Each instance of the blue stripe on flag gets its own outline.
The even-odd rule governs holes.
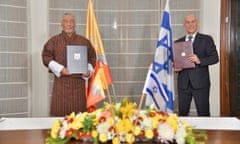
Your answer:
[[[159,106],[157,101],[151,89],[147,88],[146,91],[151,97],[154,103],[158,110],[159,108],[160,110],[160,106]]]
[[[167,108],[171,109],[172,111],[174,109],[173,102],[173,92],[170,90],[168,88],[166,84],[163,84],[163,86],[168,98],[167,104]]]
[[[170,22],[170,15],[168,11],[164,11],[163,16],[162,27],[170,31],[171,31]]]
[[[150,75],[150,76],[154,81],[157,86],[158,89],[160,94],[163,98],[165,102],[167,101],[165,97],[164,98],[164,94],[161,86],[159,85],[161,85],[159,81],[152,72]]]

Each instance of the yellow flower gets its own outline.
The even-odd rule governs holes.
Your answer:
[[[152,130],[150,129],[146,130],[145,131],[145,137],[148,139],[152,139],[154,135]]]
[[[57,138],[58,137],[58,133],[60,129],[61,125],[61,121],[59,120],[55,120],[52,127],[51,132],[51,137],[53,138]]]
[[[108,117],[110,118],[107,118],[107,121],[108,125],[113,126],[114,125],[114,121],[112,117]]]
[[[75,117],[75,112],[72,112],[68,117],[67,115],[67,119],[70,119]]]
[[[178,119],[176,114],[173,114],[169,116],[166,121],[168,124],[169,125],[171,126],[175,133],[178,127]]]
[[[133,134],[132,133],[128,133],[126,136],[126,141],[128,144],[132,144],[135,140],[135,138]]]
[[[127,133],[133,129],[133,124],[128,118],[124,118],[122,119],[117,123],[116,128],[117,126],[117,131],[120,132],[126,132]]]
[[[80,117],[76,117],[75,120],[74,118],[72,123],[69,123],[68,128],[78,129],[83,128],[82,120],[84,120]]]
[[[107,134],[105,133],[101,133],[99,136],[99,138],[100,142],[104,143],[107,142]]]
[[[95,130],[94,129],[91,133],[91,135],[94,139],[95,138],[98,136],[98,132]]]
[[[83,122],[88,115],[91,115],[86,112],[83,113],[78,115],[77,115],[74,117],[75,114],[73,113],[67,118],[69,118],[73,121],[69,123],[68,126],[69,130],[70,128],[75,129],[79,129],[84,127]]]
[[[127,99],[126,97],[123,101],[121,106],[119,110],[122,114],[123,119],[125,117],[129,117],[133,116],[134,112],[135,114],[136,108],[136,103],[130,103]]]
[[[81,118],[78,118],[81,120],[79,121],[84,121],[84,119],[89,115],[87,114],[89,113],[85,112],[83,113],[79,116],[77,116]]]
[[[119,138],[118,137],[114,137],[112,141],[112,144],[120,144]]]
[[[134,131],[133,131],[135,136],[137,136],[141,133],[141,129],[140,126],[136,126],[135,128],[134,126]]]
[[[91,115],[97,115],[97,114],[102,112],[103,110],[104,109],[100,108],[96,110],[92,112],[91,111]]]
[[[156,129],[158,127],[159,123],[160,116],[159,115],[155,115],[157,116],[152,117],[152,125],[153,129]]]

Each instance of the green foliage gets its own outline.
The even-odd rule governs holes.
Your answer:
[[[88,116],[84,119],[83,124],[83,133],[86,133],[94,129],[94,116]]]
[[[63,139],[59,138],[60,137],[56,138],[49,137],[49,139],[48,137],[45,141],[45,144],[65,144],[69,141],[71,140],[69,139],[65,139],[67,138]]]
[[[204,140],[205,142],[208,138],[206,131],[200,130],[196,130],[192,131],[193,130],[189,131],[187,137],[185,138],[186,142],[186,144],[205,144]]]

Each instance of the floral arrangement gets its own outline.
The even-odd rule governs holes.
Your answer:
[[[114,144],[118,144],[122,142],[130,144],[135,143],[139,141],[155,141],[159,143],[166,144],[196,144],[197,142],[196,137],[202,137],[206,138],[206,134],[200,133],[194,133],[190,125],[185,121],[180,121],[176,114],[168,114],[164,112],[156,110],[152,108],[148,108],[139,111],[135,108],[137,107],[136,103],[130,103],[126,97],[121,103],[117,103],[113,104],[105,103],[103,107],[91,113],[86,112],[77,114],[73,113],[67,116],[62,119],[58,119],[54,122],[51,130],[50,135],[46,140],[46,144],[64,144],[73,139],[78,140],[88,141],[96,144],[101,143],[105,143],[110,141]]]

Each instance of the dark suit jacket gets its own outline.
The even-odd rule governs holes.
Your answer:
[[[178,75],[178,88],[182,89],[186,89],[190,81],[193,87],[193,88],[198,89],[210,87],[209,69],[208,68],[209,65],[216,64],[219,60],[218,54],[213,40],[211,36],[202,34],[201,33],[197,33],[194,40],[193,44],[193,48],[194,54],[195,54],[199,57],[200,61],[200,63],[198,66],[197,63],[195,68],[187,69],[182,70]],[[185,41],[185,36],[181,38],[177,40],[176,41],[176,42]]]

